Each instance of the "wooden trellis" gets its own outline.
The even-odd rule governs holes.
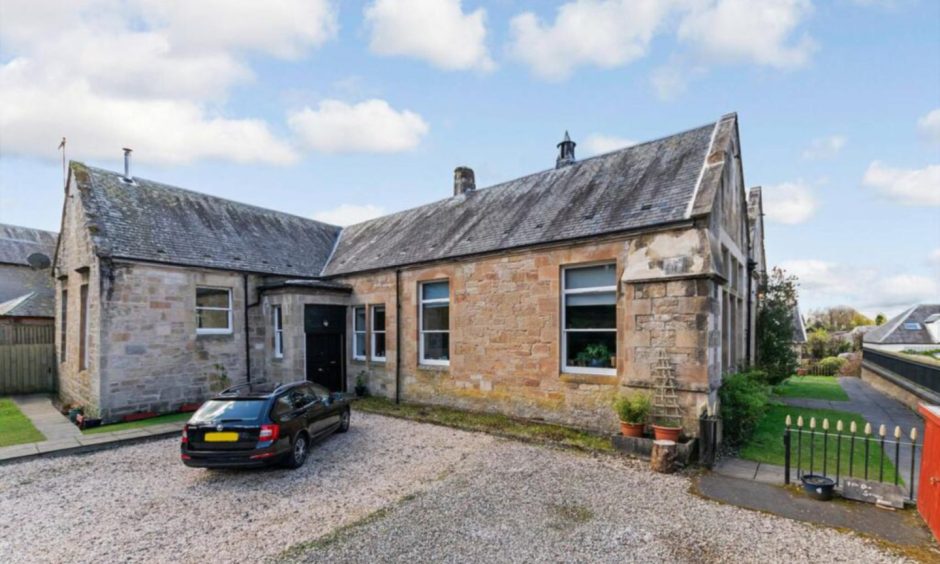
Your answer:
[[[660,349],[654,369],[656,379],[651,412],[655,421],[664,419],[674,421],[677,425],[681,420],[681,412],[676,391],[676,382],[674,366],[665,350]]]

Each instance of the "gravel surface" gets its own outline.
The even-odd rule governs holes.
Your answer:
[[[0,466],[0,562],[224,562],[247,561],[277,554],[293,544],[319,536],[423,489],[460,464],[471,452],[478,452],[495,441],[489,436],[355,412],[349,433],[334,435],[313,448],[305,465],[299,470],[206,470],[185,468],[179,460],[179,440],[175,438],[82,455],[42,459]]]
[[[653,475],[640,463],[607,455],[594,456],[356,412],[350,433],[334,436],[317,446],[302,470],[208,471],[185,468],[178,460],[178,440],[172,439],[84,455],[30,461],[0,467],[0,562],[227,562],[271,559],[301,542],[306,549],[292,553],[308,562],[534,562],[891,562],[897,559],[860,537],[707,501],[688,493],[688,477]]]
[[[856,536],[704,500],[688,492],[690,484],[688,477],[655,475],[636,462],[605,456],[592,456],[500,440],[485,454],[471,456],[457,472],[378,519],[344,530],[307,551],[297,559],[307,562],[674,562],[896,562],[904,560],[881,550],[874,543]]]

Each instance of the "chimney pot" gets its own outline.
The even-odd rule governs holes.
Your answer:
[[[124,156],[124,179],[129,182],[131,182],[132,178],[130,174],[130,156],[133,150],[129,148],[123,148]]]
[[[474,172],[470,167],[461,166],[454,169],[454,194],[455,196],[474,191],[476,189]]]

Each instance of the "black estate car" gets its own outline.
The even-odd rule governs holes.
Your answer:
[[[344,432],[348,430],[350,419],[349,401],[345,394],[333,393],[314,383],[304,381],[288,384],[246,384],[226,389],[202,405],[185,426],[182,433],[181,458],[184,464],[191,467],[218,468],[251,467],[279,463],[291,468],[302,467],[312,443],[334,432]]]

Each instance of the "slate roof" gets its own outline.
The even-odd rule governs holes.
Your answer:
[[[579,161],[559,169],[552,169],[345,228],[323,275],[330,276],[417,263],[637,229],[686,219],[716,126],[714,123],[674,135]]]
[[[174,264],[209,267],[229,270],[302,277],[316,276],[324,268],[341,228],[310,219],[232,201],[139,178],[132,185],[122,181],[124,175],[72,162],[72,173],[81,192],[86,213],[94,226],[93,240],[99,255]]]
[[[4,224],[0,224],[0,263],[23,265],[28,266],[27,257],[34,253],[43,253],[51,259],[54,255],[57,238],[57,233],[42,230]]]
[[[49,268],[36,270],[29,266],[27,258],[34,253],[44,254],[51,259],[55,252],[57,233],[12,225],[0,224],[0,316],[54,317],[54,282]]]
[[[863,343],[880,344],[901,344],[905,345],[924,344],[930,344],[934,342],[924,325],[928,318],[936,314],[940,314],[940,304],[920,304],[912,307],[884,323],[883,325],[865,334],[863,338]],[[915,323],[919,324],[919,329],[915,330],[905,328],[905,323]]]
[[[264,209],[139,178],[129,185],[120,174],[72,162],[72,171],[92,228],[92,236],[98,255],[301,278],[326,277],[633,230],[687,220],[719,121],[674,135],[604,154],[401,212],[343,228],[284,213]],[[721,120],[737,119],[732,113]]]

